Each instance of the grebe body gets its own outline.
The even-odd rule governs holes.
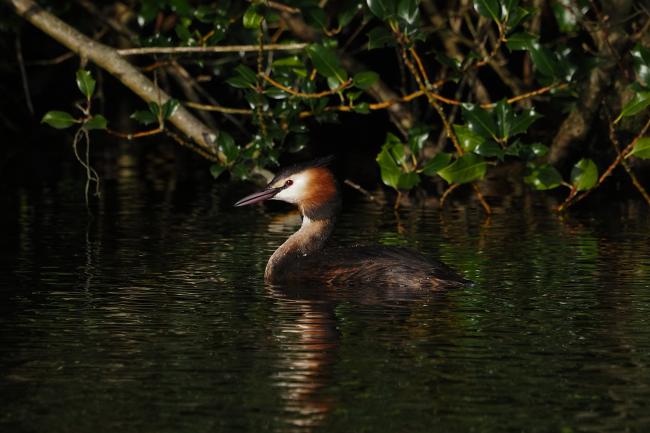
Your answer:
[[[349,286],[356,285],[386,287],[396,287],[415,290],[428,290],[461,286],[469,282],[441,262],[433,261],[416,251],[402,247],[374,246],[332,247],[328,244],[340,207],[340,198],[337,184],[332,174],[326,166],[332,158],[324,158],[305,164],[297,165],[281,171],[262,191],[250,195],[238,201],[234,206],[243,206],[267,200],[280,200],[297,205],[302,217],[302,224],[299,230],[289,237],[271,256],[265,269],[265,281],[274,284],[306,284],[313,283],[331,286]]]

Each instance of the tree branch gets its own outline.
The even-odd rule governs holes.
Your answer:
[[[115,51],[122,56],[157,54],[172,54],[195,53],[203,53],[258,52],[260,45],[232,45],[228,46],[202,46],[180,47],[148,47],[121,49]],[[305,43],[293,43],[289,44],[269,44],[264,46],[264,51],[294,51],[303,49],[308,45]]]
[[[18,14],[67,48],[76,53],[83,59],[90,60],[111,74],[146,102],[155,102],[161,104],[169,100],[170,96],[119,55],[117,50],[92,40],[53,15],[43,9],[32,0],[7,0],[15,9]],[[183,107],[179,107],[168,120],[196,143],[199,147],[212,154],[217,153],[212,144],[218,133],[206,126]]]

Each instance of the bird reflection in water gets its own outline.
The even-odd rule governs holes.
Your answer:
[[[334,398],[327,394],[326,388],[331,382],[331,374],[333,363],[339,348],[340,340],[334,312],[334,304],[326,300],[303,298],[297,298],[277,287],[270,287],[271,296],[275,299],[279,317],[281,322],[276,329],[276,335],[281,351],[274,380],[281,392],[281,397],[288,416],[288,423],[298,430],[306,430],[322,424],[328,414],[335,406]],[[318,293],[321,288],[309,288],[308,292]]]

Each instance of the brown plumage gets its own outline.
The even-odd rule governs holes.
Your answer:
[[[329,158],[288,168],[279,173],[262,191],[250,195],[237,202],[234,206],[242,206],[271,199],[280,200],[297,205],[303,218],[302,227],[287,239],[274,253],[269,260],[265,272],[265,280],[270,283],[281,284],[322,284],[330,286],[373,286],[377,288],[397,288],[411,290],[429,290],[461,286],[469,282],[443,263],[430,260],[418,252],[406,248],[381,246],[360,246],[341,248],[326,246],[334,226],[340,206],[339,190],[333,175],[326,167]]]

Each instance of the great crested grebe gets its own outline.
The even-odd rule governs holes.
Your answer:
[[[299,230],[289,237],[271,256],[265,269],[265,281],[276,284],[317,283],[333,286],[370,285],[397,287],[416,290],[424,290],[460,286],[470,283],[443,263],[431,260],[416,251],[400,247],[376,246],[331,247],[326,244],[332,232],[340,206],[340,198],[337,183],[326,165],[332,160],[330,156],[282,170],[269,182],[265,189],[247,196],[235,203],[237,207],[269,200],[278,200],[297,205],[302,216],[302,224]]]

